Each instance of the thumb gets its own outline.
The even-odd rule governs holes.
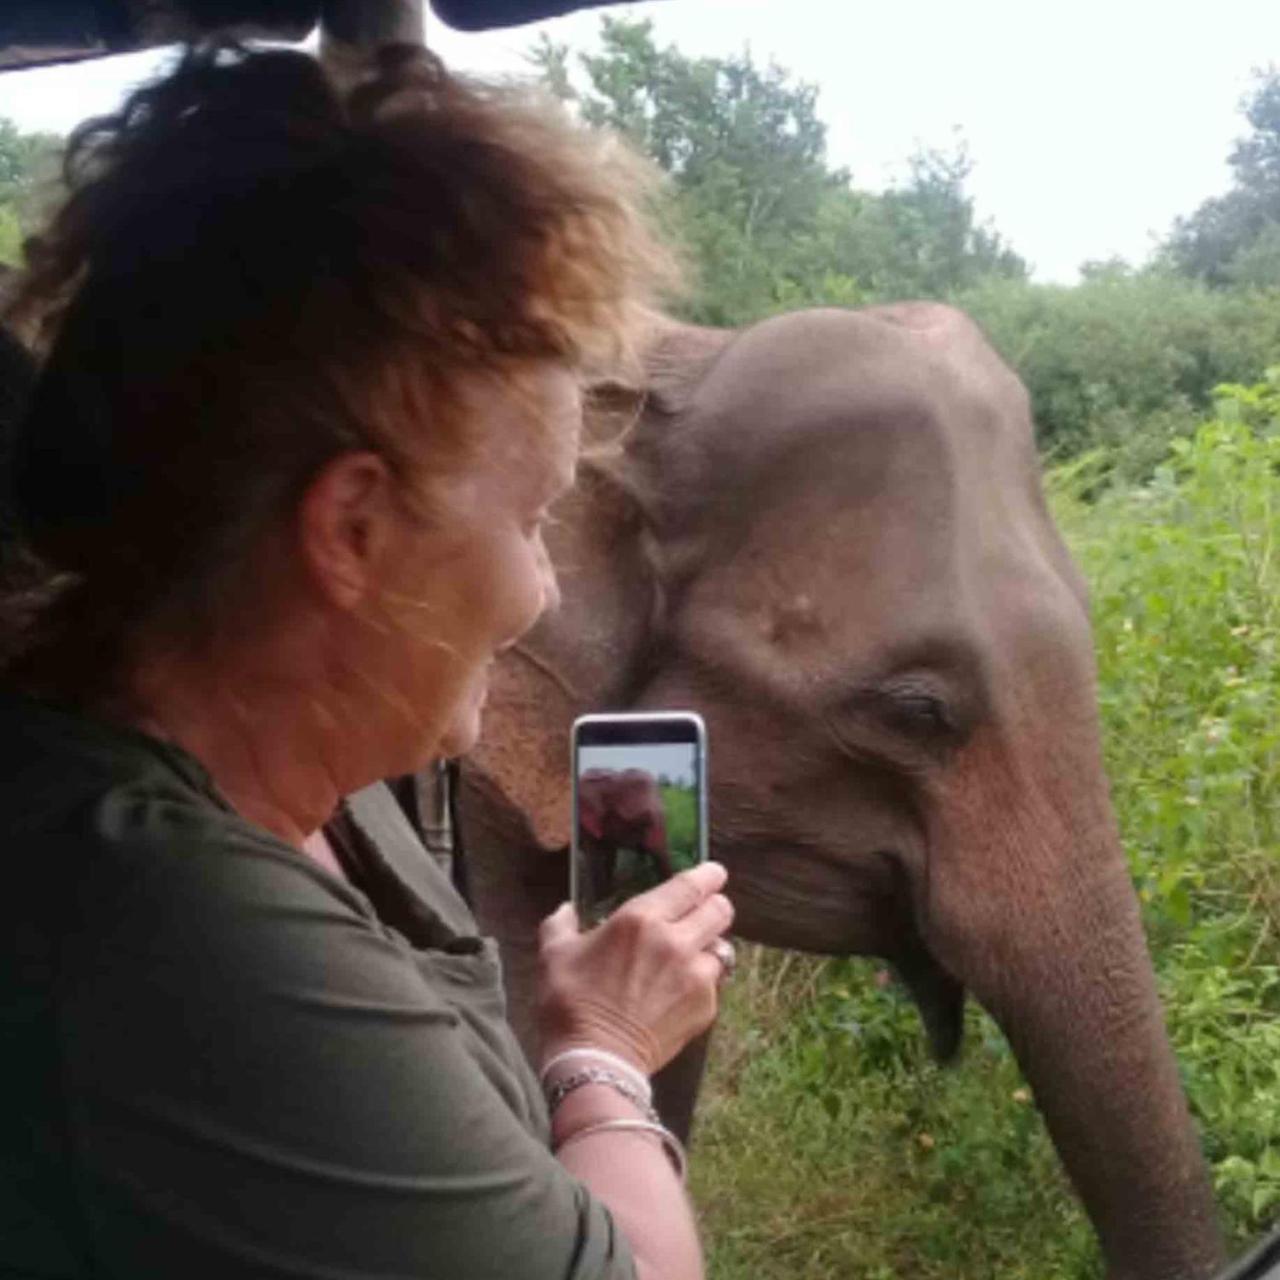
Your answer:
[[[577,936],[581,931],[578,916],[574,905],[570,902],[565,902],[555,911],[543,920],[539,929],[539,944],[545,946],[567,937]]]

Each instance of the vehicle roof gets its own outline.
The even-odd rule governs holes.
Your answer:
[[[245,37],[298,41],[319,26],[336,38],[363,42],[368,32],[392,29],[418,10],[423,0],[5,0],[0,6],[0,71],[121,53],[193,38],[218,30],[230,30]],[[619,0],[429,0],[434,16],[456,29],[477,31],[520,24]]]

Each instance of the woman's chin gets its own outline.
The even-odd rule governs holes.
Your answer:
[[[479,739],[484,708],[488,693],[488,667],[481,671],[458,707],[452,722],[439,741],[439,754],[446,758],[461,756],[472,750]]]
[[[479,740],[481,725],[481,706],[477,705],[460,714],[441,739],[439,745],[439,754],[445,758],[452,758],[464,755],[471,751]]]

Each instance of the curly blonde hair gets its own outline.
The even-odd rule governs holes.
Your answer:
[[[554,360],[590,379],[625,367],[645,317],[679,273],[648,219],[649,170],[614,140],[585,130],[529,91],[464,84],[420,47],[384,48],[366,81],[343,93],[307,54],[218,46],[191,51],[170,76],[134,94],[118,114],[86,124],[72,139],[65,168],[69,194],[44,233],[34,238],[8,314],[43,362],[38,384],[12,451],[9,490],[28,547],[43,569],[8,601],[10,669],[31,685],[55,669],[84,685],[74,655],[93,651],[99,673],[114,672],[127,641],[143,628],[200,627],[227,604],[226,584],[271,520],[280,518],[321,465],[345,449],[375,449],[407,480],[479,447],[458,395],[461,378],[509,377],[531,362]]]

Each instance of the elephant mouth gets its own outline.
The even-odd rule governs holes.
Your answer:
[[[899,979],[906,988],[920,1013],[932,1055],[940,1064],[955,1060],[962,1043],[964,1028],[965,987],[930,952],[923,939],[916,919],[908,871],[900,858],[885,853],[884,858],[895,886],[895,897],[902,910],[900,943],[888,959]]]
[[[917,922],[908,873],[900,855],[886,851],[854,858],[832,854],[826,847],[794,840],[787,842],[797,857],[785,868],[777,860],[775,840],[756,848],[740,838],[729,845],[730,893],[738,912],[734,932],[753,941],[819,954],[879,956],[889,963],[919,1010],[932,1056],[941,1063],[953,1060],[963,1039],[965,988],[927,949]]]
[[[933,1057],[942,1064],[954,1060],[963,1041],[965,991],[964,986],[941,966],[916,937],[906,949],[890,958],[891,965],[911,996],[920,1013]]]

